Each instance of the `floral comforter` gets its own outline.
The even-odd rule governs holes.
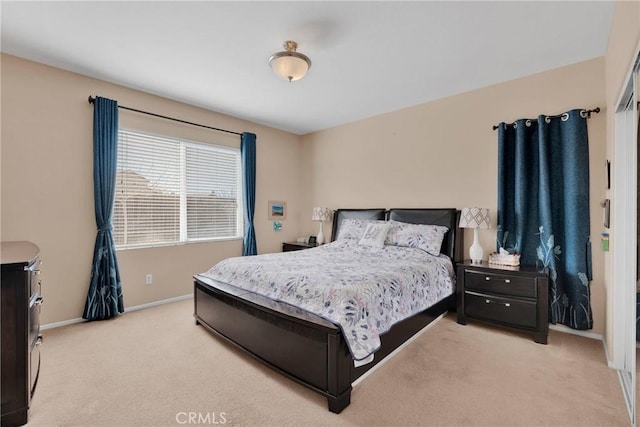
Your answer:
[[[221,261],[202,276],[296,306],[330,321],[340,326],[355,361],[361,361],[370,357],[380,346],[380,335],[389,330],[392,325],[427,308],[453,293],[455,288],[455,276],[450,259],[443,255],[436,257],[420,249],[386,245],[381,249],[358,245],[356,240],[340,240],[320,247],[300,251],[231,258]]]

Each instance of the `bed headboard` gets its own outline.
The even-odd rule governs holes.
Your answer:
[[[437,208],[415,209],[408,209],[339,209],[334,211],[331,241],[335,241],[341,222],[345,219],[392,220],[409,223],[439,225],[446,226],[449,230],[445,236],[443,242],[440,252],[450,257],[452,261],[459,262],[463,260],[463,233],[458,228],[460,212],[454,208],[445,208],[441,209]]]
[[[453,262],[460,262],[463,258],[463,252],[462,231],[458,229],[460,211],[453,208],[427,208],[425,209],[390,209],[388,215],[388,219],[408,223],[437,225],[446,226],[449,230],[444,238],[440,252],[448,256]]]
[[[334,211],[331,241],[334,241],[336,237],[341,224],[344,219],[352,219],[375,220],[385,220],[386,213],[386,209],[339,209]]]

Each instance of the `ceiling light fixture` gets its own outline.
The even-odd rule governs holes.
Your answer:
[[[301,79],[307,72],[311,66],[311,61],[306,55],[296,52],[298,46],[296,42],[288,40],[284,42],[283,46],[285,51],[278,52],[272,55],[269,60],[269,64],[276,75],[291,82]]]

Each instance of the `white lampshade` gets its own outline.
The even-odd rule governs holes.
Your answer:
[[[473,207],[474,208],[463,208],[461,214],[459,225],[460,228],[474,228],[474,241],[469,250],[469,256],[473,263],[481,263],[484,253],[482,246],[479,244],[478,235],[478,229],[490,229],[490,222],[489,209]]]
[[[329,208],[323,207],[314,207],[313,209],[312,220],[314,221],[318,221],[325,222],[328,220],[330,216],[330,212]]]
[[[286,41],[284,44],[285,51],[278,52],[270,57],[269,62],[275,74],[284,79],[290,82],[298,80],[305,76],[305,75],[311,66],[311,61],[306,55],[296,52],[297,47],[297,43],[293,41]]]
[[[463,208],[461,214],[459,225],[460,228],[473,228],[490,229],[490,220],[489,209],[483,208],[474,207],[472,208]]]

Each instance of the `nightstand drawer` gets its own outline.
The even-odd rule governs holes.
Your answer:
[[[493,273],[477,271],[471,271],[467,270],[465,273],[465,288],[490,293],[497,293],[505,295],[532,298],[536,298],[536,279],[528,277],[521,277],[504,273]]]
[[[464,296],[465,300],[465,314],[470,317],[518,326],[536,328],[537,324],[537,305],[535,301],[504,298],[496,296],[467,291]]]

